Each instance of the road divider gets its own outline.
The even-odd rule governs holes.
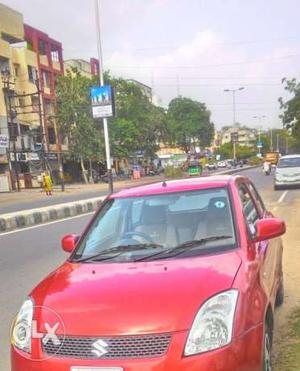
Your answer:
[[[54,205],[41,208],[27,210],[21,211],[5,214],[0,215],[0,232],[6,232],[21,228],[24,228],[39,224],[45,223],[60,219],[63,219],[77,215],[84,214],[95,211],[101,204],[105,197],[97,197],[94,198],[83,200]]]
[[[66,203],[58,204],[41,208],[19,211],[0,215],[0,234],[18,229],[22,229],[41,224],[52,222],[59,219],[63,220],[67,218],[92,212],[98,209],[105,197],[106,196],[82,200],[80,200]],[[257,166],[245,166],[245,167],[233,169],[229,169],[215,173],[208,173],[207,176],[236,174],[249,169],[255,168]]]

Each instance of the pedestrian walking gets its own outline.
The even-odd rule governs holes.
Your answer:
[[[47,171],[43,176],[43,185],[45,192],[47,196],[51,196],[52,194],[52,181],[51,177]]]

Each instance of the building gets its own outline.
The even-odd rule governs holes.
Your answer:
[[[24,25],[25,39],[27,43],[27,48],[35,53],[37,58],[37,73],[39,80],[39,86],[41,91],[43,111],[44,142],[48,160],[51,167],[56,169],[58,166],[58,157],[62,151],[67,150],[67,146],[63,139],[64,138],[59,138],[55,117],[56,97],[55,90],[56,78],[64,73],[64,69],[62,48],[62,44],[58,41],[54,40],[45,33],[26,24]]]
[[[237,126],[228,127],[224,127],[218,135],[219,139],[218,142],[223,145],[224,144],[232,142],[233,135],[236,139],[236,143],[237,143],[242,146],[246,146],[251,147],[255,146],[257,139],[257,133],[256,129],[252,129],[244,126],[236,125]]]
[[[0,70],[1,74],[0,87],[0,134],[5,135],[9,138],[9,148],[0,148],[0,174],[12,174],[11,186],[16,187],[16,175],[20,174],[19,181],[19,185],[23,187],[31,185],[31,180],[27,176],[32,170],[32,161],[38,160],[33,150],[35,141],[39,139],[38,134],[40,130],[40,115],[31,107],[38,106],[36,91],[35,76],[38,67],[36,55],[34,52],[26,48],[24,41],[24,33],[23,16],[18,12],[0,3]],[[11,110],[7,109],[10,101]],[[11,172],[8,171],[11,166]]]
[[[149,100],[150,101],[152,101],[152,88],[134,79],[127,79],[127,81],[132,83],[136,85],[141,89],[143,93]]]
[[[74,68],[78,70],[82,75],[88,78],[91,78],[98,75],[99,67],[98,59],[92,58],[88,61],[81,59],[73,59],[65,60],[64,63],[64,68],[66,72],[70,71]]]

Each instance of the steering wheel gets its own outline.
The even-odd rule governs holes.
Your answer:
[[[142,237],[144,240],[152,244],[155,244],[155,241],[151,238],[153,237],[151,237],[145,233],[136,231],[131,231],[133,232],[129,232],[125,233],[124,238],[128,238],[126,237],[132,238],[134,236]]]

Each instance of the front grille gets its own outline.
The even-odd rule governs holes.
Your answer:
[[[167,353],[171,339],[171,334],[159,334],[157,335],[148,335],[113,337],[75,337],[71,336],[63,337],[58,337],[60,341],[60,345],[55,345],[51,339],[45,344],[42,343],[43,352],[50,356],[54,356],[70,358],[85,359],[122,359],[135,358],[158,357],[165,355]],[[98,341],[99,346],[96,345]]]

